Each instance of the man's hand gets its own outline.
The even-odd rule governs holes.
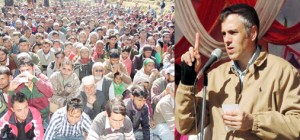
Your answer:
[[[27,71],[25,71],[19,74],[20,77],[25,77],[29,79],[27,80],[32,80],[34,77],[34,75]]]
[[[196,61],[195,68],[195,72],[198,72],[200,70],[201,62],[201,56],[199,51],[200,47],[200,34],[198,31],[196,34],[195,48],[191,47],[189,49],[186,53],[181,56],[181,61],[186,63],[188,66],[192,66],[192,64],[195,60]]]
[[[152,118],[150,121],[150,125],[153,130],[156,126],[156,124],[154,120]]]
[[[225,124],[225,125],[235,129],[238,130],[244,131],[251,130],[253,125],[253,115],[242,111],[229,111],[224,113],[222,117]]]
[[[19,82],[17,77],[13,79],[10,83],[9,87],[9,91],[14,91],[18,86],[22,84],[22,83]]]

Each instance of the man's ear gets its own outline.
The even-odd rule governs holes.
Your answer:
[[[252,26],[251,30],[250,31],[250,37],[252,41],[256,41],[254,40],[256,39],[258,35],[258,31],[257,26]]]

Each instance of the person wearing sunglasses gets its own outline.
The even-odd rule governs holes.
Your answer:
[[[112,83],[112,79],[107,77],[108,76],[104,76],[105,71],[104,68],[104,64],[100,62],[95,62],[93,65],[92,70],[92,74],[94,77],[96,85],[96,89],[104,93],[106,100],[110,100],[114,98],[111,97],[114,97],[115,93],[114,94],[114,89],[111,83]]]

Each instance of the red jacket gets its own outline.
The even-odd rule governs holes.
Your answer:
[[[37,140],[42,140],[44,135],[44,129],[42,123],[42,119],[39,111],[36,109],[32,107],[29,107],[29,113],[25,121],[26,122],[24,130],[25,130],[25,135],[31,135],[28,133],[34,134],[34,139]],[[18,136],[18,130],[16,122],[16,117],[14,113],[10,109],[0,120],[0,128],[1,132],[6,131],[3,129],[7,129],[7,125],[11,130],[10,133],[13,134],[8,137],[9,138],[19,137]],[[1,136],[5,135],[1,133]]]

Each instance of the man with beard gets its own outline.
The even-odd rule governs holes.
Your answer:
[[[95,62],[93,65],[92,70],[92,74],[94,77],[96,85],[96,89],[103,92],[105,95],[107,101],[111,95],[112,97],[115,93],[114,94],[114,89],[112,88],[110,88],[112,81],[112,79],[105,76],[104,75],[105,72],[103,63],[99,62]]]
[[[175,66],[171,65],[166,69],[164,77],[161,77],[155,80],[153,83],[151,90],[151,102],[155,107],[160,100],[162,98],[170,93],[169,89],[167,88],[166,87],[168,83],[174,82],[175,78],[175,74],[174,67]]]
[[[170,41],[171,39],[169,31],[165,31],[163,34],[162,38],[161,38],[157,40],[156,51],[160,54],[161,58],[161,62],[162,61],[164,57],[163,56],[165,52],[168,52],[166,51],[170,48],[168,47],[171,47],[171,43]]]
[[[96,115],[105,110],[105,106],[108,99],[109,98],[105,97],[104,92],[96,89],[96,86],[94,76],[90,75],[91,76],[87,76],[82,79],[82,83],[80,89],[80,96],[82,99],[84,107],[84,112],[89,115],[90,118],[93,119],[97,116]]]
[[[53,87],[53,95],[50,99],[50,110],[51,112],[55,112],[58,109],[66,105],[68,99],[70,99],[78,96],[79,94],[79,90],[80,82],[78,77],[74,72],[74,66],[72,61],[68,60],[65,61],[64,60],[61,66],[60,71],[58,71],[52,74],[50,78],[50,82],[52,83]]]
[[[8,49],[2,46],[0,46],[0,66],[7,66],[12,74],[16,71],[15,70],[17,67],[13,59],[14,58],[9,57],[8,53],[9,55]]]
[[[125,42],[128,38],[132,37],[130,34],[131,29],[129,27],[125,26],[124,29],[124,33],[120,38],[121,42]]]
[[[150,120],[149,107],[146,103],[148,97],[148,93],[143,87],[136,85],[134,85],[131,90],[132,96],[132,98],[129,98],[124,100],[126,108],[126,114],[130,119],[132,123],[133,127],[134,134],[136,139],[139,140],[150,140]],[[139,128],[140,124],[142,127],[142,129]]]

